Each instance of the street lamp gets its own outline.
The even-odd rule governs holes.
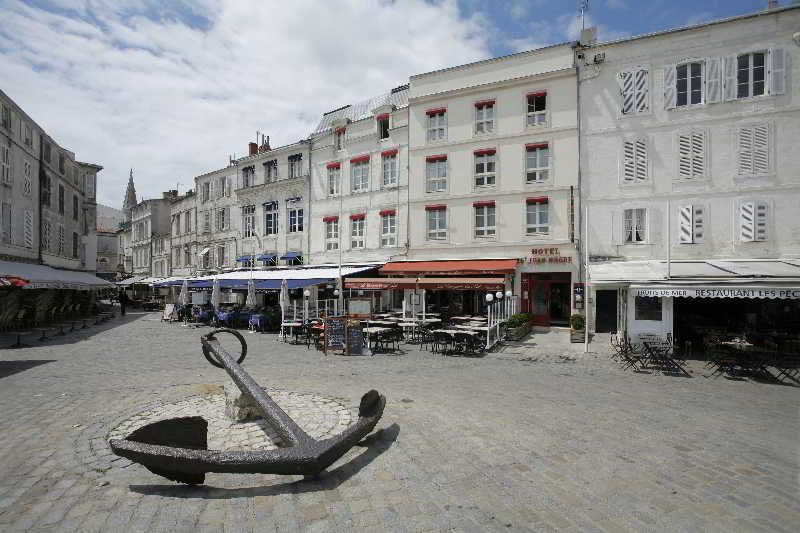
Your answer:
[[[491,293],[487,293],[485,297],[487,303],[491,303],[494,299],[494,295]]]
[[[504,295],[502,291],[497,291],[495,294],[495,296],[497,300],[501,300],[502,299]]]
[[[513,293],[512,292],[511,290],[507,290],[505,294],[506,297],[509,298],[511,297]]]

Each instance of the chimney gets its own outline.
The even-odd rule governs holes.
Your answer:
[[[581,31],[580,38],[579,42],[581,46],[588,46],[594,44],[596,40],[597,27],[591,27],[590,28],[586,28]]]
[[[249,154],[250,156],[255,155],[258,153],[258,147],[257,143],[251,142],[249,143],[248,144],[249,150]]]

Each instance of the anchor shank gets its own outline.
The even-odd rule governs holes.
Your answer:
[[[219,361],[242,392],[250,395],[255,401],[269,425],[274,429],[285,445],[297,446],[314,442],[312,438],[289,417],[254,380],[219,343],[215,337],[202,337],[202,343]]]

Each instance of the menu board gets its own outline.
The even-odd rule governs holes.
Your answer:
[[[340,316],[342,317],[329,317],[324,320],[325,328],[325,351],[332,350],[347,350],[347,328],[346,326],[347,322],[346,317]]]
[[[361,316],[366,317],[370,316],[371,312],[371,300],[368,298],[352,298],[348,300],[348,312],[350,316]]]
[[[362,328],[358,325],[351,325],[347,328],[347,353],[350,355],[362,355],[364,347],[364,338]]]

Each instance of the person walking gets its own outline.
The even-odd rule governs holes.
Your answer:
[[[128,298],[126,292],[123,290],[121,290],[118,295],[118,299],[120,304],[121,310],[121,316],[125,316],[126,312],[126,307],[128,303]]]

